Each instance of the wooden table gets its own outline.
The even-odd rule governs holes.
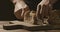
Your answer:
[[[0,32],[60,32],[60,30],[47,30],[43,31],[45,30],[41,31],[42,30],[38,31],[29,31],[24,29],[20,29],[12,30],[4,30],[3,27],[4,24],[9,24],[9,22],[7,21],[0,21]]]

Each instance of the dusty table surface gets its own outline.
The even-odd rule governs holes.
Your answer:
[[[22,29],[10,30],[4,30],[3,27],[4,24],[9,24],[9,21],[0,21],[0,32],[60,32],[60,30],[52,30],[40,31],[30,31]]]

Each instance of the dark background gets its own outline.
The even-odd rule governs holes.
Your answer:
[[[14,15],[14,4],[9,0],[0,0],[0,20],[16,20],[16,17]]]
[[[14,4],[9,0],[0,0],[0,20],[5,20],[3,21],[8,20],[17,20],[17,19],[14,14]],[[39,0],[37,3],[37,0],[32,1],[34,0],[27,0],[25,1],[27,4],[27,6],[28,4],[31,10],[36,10],[36,5],[40,2],[39,1],[40,1],[42,0]],[[60,0],[56,2],[53,6],[54,9],[60,9]],[[28,3],[28,1],[29,1],[29,2]],[[32,4],[29,4],[30,3]]]

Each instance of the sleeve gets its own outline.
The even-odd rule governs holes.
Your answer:
[[[19,5],[15,6],[15,9],[18,9],[14,11],[14,13],[17,19],[23,19],[24,17],[25,12],[28,11],[29,11],[29,7],[26,5],[26,4],[22,6],[20,6],[21,4],[18,6]],[[27,6],[25,7],[24,8],[25,5]]]

